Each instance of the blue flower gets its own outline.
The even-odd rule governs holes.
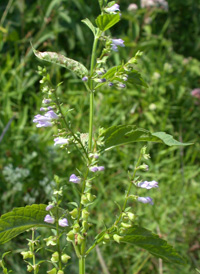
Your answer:
[[[87,80],[88,82],[88,77],[86,76],[85,75],[82,79],[82,81],[86,82]]]
[[[120,11],[119,6],[118,4],[115,4],[109,8],[106,9],[107,12],[110,13],[116,14],[116,11]]]
[[[74,174],[73,173],[70,177],[69,182],[76,183],[80,183],[81,179]]]
[[[44,219],[44,222],[54,224],[55,220],[51,215],[47,214]]]
[[[68,221],[66,218],[62,218],[64,219],[60,219],[58,223],[59,223],[59,226],[64,227],[69,226]]]
[[[69,140],[65,138],[59,137],[58,137],[54,139],[54,143],[55,141],[54,146],[58,145],[62,146],[61,145],[69,144]]]
[[[153,188],[158,187],[158,182],[154,181],[149,181],[151,182],[146,181],[138,183],[138,185],[136,186],[143,188],[149,189]]]
[[[136,199],[140,202],[144,203],[148,203],[152,205],[153,205],[153,203],[152,198],[148,197],[139,197]]]
[[[112,39],[112,44],[111,42],[112,50],[117,52],[118,50],[117,46],[124,47],[125,47],[124,42],[122,39]]]

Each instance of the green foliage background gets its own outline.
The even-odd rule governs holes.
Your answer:
[[[199,200],[200,196],[199,181],[200,175],[199,164],[200,156],[199,133],[200,100],[191,96],[191,90],[200,86],[200,61],[199,48],[200,0],[169,0],[169,11],[154,10],[150,15],[153,21],[149,24],[143,23],[147,15],[147,10],[140,10],[135,13],[126,11],[131,1],[119,1],[122,13],[122,21],[111,29],[112,37],[125,39],[126,47],[121,49],[110,58],[110,65],[118,65],[121,59],[127,60],[138,50],[142,50],[144,53],[137,66],[149,85],[149,89],[129,86],[127,90],[103,89],[96,94],[95,128],[123,124],[135,124],[153,132],[164,131],[172,135],[179,141],[194,142],[193,146],[182,148],[169,148],[157,144],[148,146],[152,158],[147,162],[150,171],[142,175],[144,180],[155,180],[159,182],[159,190],[149,194],[155,201],[154,206],[136,204],[139,224],[159,234],[176,248],[187,261],[186,267],[177,267],[162,263],[163,273],[178,274],[196,273],[195,268],[200,268],[200,243]],[[41,105],[42,96],[39,90],[39,77],[36,72],[37,66],[42,64],[34,57],[31,49],[30,40],[39,51],[55,51],[82,62],[85,66],[89,65],[92,39],[92,32],[80,21],[87,16],[93,23],[100,10],[94,1],[72,0],[35,1],[15,0],[1,0],[0,8],[0,133],[4,131],[9,121],[11,122],[0,144],[0,191],[1,195],[0,206],[2,214],[15,207],[35,203],[47,203],[51,196],[51,190],[54,185],[53,174],[61,176],[66,190],[63,205],[70,201],[78,200],[74,187],[68,184],[68,179],[75,167],[82,168],[78,157],[75,152],[68,155],[53,146],[52,136],[56,129],[37,129],[32,122],[33,118],[38,112]],[[98,193],[98,198],[93,207],[93,221],[96,225],[96,231],[100,232],[105,223],[112,224],[111,217],[118,213],[114,201],[121,203],[127,181],[127,169],[131,170],[141,145],[136,144],[117,148],[102,155],[100,161],[106,168],[105,173],[98,178],[94,192]],[[114,244],[101,247],[100,251],[110,273],[144,274],[151,273],[161,273],[161,262],[150,256],[147,252],[129,245],[121,246]],[[64,81],[59,91],[66,108],[73,108],[70,119],[75,131],[87,132],[89,106],[88,97],[80,80],[64,69],[46,64],[54,83]],[[23,235],[3,246],[4,251],[12,250],[11,254],[6,256],[6,264],[16,273],[26,273],[26,266],[19,253],[25,248],[24,240],[28,235]],[[87,273],[103,273],[96,251],[88,259]],[[72,263],[67,269],[68,273],[77,273],[76,259],[72,254]],[[50,254],[43,250],[38,259]],[[38,234],[45,235],[49,232],[43,229]],[[47,271],[46,266],[42,266],[41,273]]]

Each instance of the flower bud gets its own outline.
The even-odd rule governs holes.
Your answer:
[[[106,242],[109,242],[110,241],[110,237],[109,234],[106,233],[104,236],[103,240]]]
[[[129,220],[129,219],[126,213],[122,213],[122,219],[124,222],[128,222]]]
[[[49,271],[46,272],[49,274],[57,274],[57,272],[56,268],[54,268]]]
[[[55,263],[59,261],[59,253],[58,252],[54,252],[52,255],[51,260],[54,264]]]
[[[83,209],[82,212],[82,219],[84,220],[88,220],[89,215],[89,211],[88,213],[87,209]]]
[[[71,257],[69,255],[65,254],[64,253],[61,257],[62,262],[65,264],[66,264]]]
[[[71,241],[71,243],[74,239],[74,234],[73,230],[72,230],[68,232],[67,235],[67,241]]]
[[[96,197],[97,196],[90,194],[92,193],[87,193],[86,196],[89,202],[93,202]]]
[[[90,202],[88,200],[86,196],[87,195],[82,195],[81,200],[81,204],[86,205]]]
[[[122,237],[116,234],[114,234],[113,237],[114,241],[117,241],[115,242],[120,243],[120,241],[122,238]]]
[[[23,257],[23,259],[32,258],[33,257],[33,253],[31,251],[27,251],[25,252],[21,252],[21,254]]]
[[[125,228],[129,228],[133,225],[126,223],[122,222],[121,225],[121,226]]]
[[[73,227],[73,232],[76,233],[80,231],[80,226],[77,222]]]
[[[131,212],[127,212],[128,217],[131,222],[132,222],[136,219],[136,215]]]
[[[78,215],[78,210],[79,209],[75,208],[70,212],[68,213],[71,215],[72,219],[76,219],[76,218]]]
[[[82,224],[84,230],[87,231],[89,227],[87,221],[83,221]]]
[[[27,265],[27,270],[28,272],[32,272],[34,269],[32,265]]]
[[[83,235],[82,237],[81,234],[78,234],[77,237],[77,241],[79,245],[82,244],[82,243],[84,239]]]

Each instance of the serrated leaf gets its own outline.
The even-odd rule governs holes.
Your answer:
[[[132,84],[137,86],[138,85],[143,86],[148,88],[148,86],[143,79],[141,75],[138,71],[134,70],[130,71],[132,72],[127,72],[128,78],[128,82]]]
[[[120,15],[118,14],[102,14],[104,15],[99,15],[95,21],[100,30],[105,31],[109,29],[113,26],[120,21]]]
[[[34,227],[44,227],[55,228],[55,225],[46,223],[44,221],[45,216],[49,213],[45,210],[47,205],[41,204],[37,205],[35,204],[33,205],[24,207],[14,208],[12,211],[5,214],[1,216],[0,221],[0,244],[7,242],[13,238],[29,229],[33,228]]]
[[[103,137],[104,144],[103,149],[106,150],[110,149],[116,146],[123,145],[128,143],[137,142],[152,142],[163,143],[169,146],[174,146],[172,145],[181,146],[185,146],[193,144],[191,143],[182,143],[177,141],[170,135],[163,132],[153,133],[151,133],[147,130],[140,128],[136,128],[136,126],[132,125],[121,125],[117,126],[113,126],[107,129],[102,132],[101,137]]]
[[[152,254],[154,256],[162,259],[165,261],[172,263],[181,264],[185,264],[185,263],[182,257],[178,254],[176,250],[164,240],[159,237],[159,236],[144,228],[136,225],[131,228],[126,230],[123,234],[119,235],[123,238],[120,238],[120,242],[122,242],[136,245],[146,250]]]
[[[96,26],[95,28],[91,21],[87,18],[82,20],[81,21],[88,26],[93,33],[95,37],[95,35],[97,30]]]
[[[88,75],[88,71],[86,67],[80,63],[72,59],[66,57],[58,53],[52,52],[42,52],[38,51],[33,48],[33,53],[34,51],[35,56],[42,60],[52,63],[56,64],[70,70],[76,74],[80,78],[86,75]]]

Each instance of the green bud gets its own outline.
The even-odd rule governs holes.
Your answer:
[[[89,214],[89,212],[85,209],[83,209],[82,212],[82,219],[84,220],[88,220]]]
[[[76,219],[78,215],[78,210],[79,209],[75,208],[70,212],[68,213],[71,215],[72,219]]]
[[[86,196],[87,195],[82,195],[81,200],[81,204],[86,205],[90,202],[88,200]]]
[[[80,231],[80,226],[77,222],[73,227],[73,232],[76,233]]]
[[[51,261],[55,263],[59,261],[59,253],[57,252],[55,252],[52,254]]]
[[[33,253],[31,251],[27,251],[25,252],[21,252],[21,254],[23,257],[23,259],[32,258],[33,257]]]
[[[87,221],[83,221],[82,224],[83,227],[85,231],[87,231],[89,227]]]
[[[119,233],[122,234],[125,232],[126,232],[127,229],[122,227],[119,229]]]
[[[57,274],[57,272],[56,268],[54,268],[49,271],[46,272],[49,274]]]
[[[93,202],[96,197],[97,196],[90,194],[92,193],[87,193],[86,196],[89,202]]]
[[[131,212],[127,212],[128,217],[131,222],[132,222],[136,219],[136,215]]]
[[[121,225],[122,227],[127,228],[133,227],[131,226],[133,225],[126,223],[122,222]]]
[[[27,265],[27,270],[28,272],[32,272],[34,269],[32,265]]]
[[[64,253],[61,257],[62,262],[65,264],[66,264],[71,257],[69,255],[65,254]]]
[[[65,273],[61,270],[60,270],[56,273],[59,274],[63,274]]]
[[[146,151],[147,147],[145,145],[143,148],[142,146],[141,153],[142,155],[146,154]]]
[[[126,213],[123,213],[122,215],[122,219],[124,222],[128,222],[129,220],[129,219]]]
[[[120,236],[116,234],[114,234],[113,237],[114,241],[117,241],[115,242],[120,243],[120,241],[123,237]]]
[[[109,242],[110,241],[110,237],[109,234],[106,233],[104,236],[103,240],[106,242]]]
[[[79,245],[82,244],[82,243],[84,239],[83,235],[82,237],[81,234],[78,234],[77,237],[77,241]]]
[[[57,244],[56,239],[56,237],[51,236],[49,237],[44,239],[45,242],[46,240],[46,245],[49,246],[50,245],[55,246]]]
[[[68,232],[67,235],[67,241],[71,241],[71,243],[74,239],[74,232],[72,230]]]

